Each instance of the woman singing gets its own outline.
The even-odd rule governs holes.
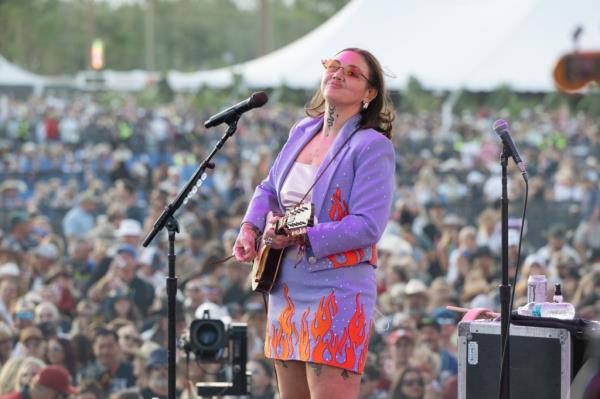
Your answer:
[[[265,356],[274,359],[281,397],[285,399],[298,398],[357,398],[359,390],[360,378],[366,359],[372,314],[376,299],[376,284],[374,270],[377,262],[376,245],[387,223],[393,196],[395,159],[391,136],[391,126],[394,116],[384,85],[382,69],[377,59],[365,49],[349,48],[322,62],[325,69],[320,86],[306,110],[308,116],[292,127],[288,140],[276,158],[266,179],[256,188],[234,246],[234,254],[239,261],[251,261],[257,256],[255,240],[264,230],[263,243],[275,249],[285,249],[278,277],[269,295]],[[313,202],[316,222],[301,235],[292,237],[275,233],[274,224],[278,217],[297,204],[301,200]],[[304,196],[315,182],[311,192]]]

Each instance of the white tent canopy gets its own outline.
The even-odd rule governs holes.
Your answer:
[[[46,83],[46,79],[43,77],[32,73],[8,61],[4,57],[0,56],[0,86],[19,86],[32,87],[37,93]]]
[[[397,89],[403,87],[410,76],[414,76],[430,89],[456,89],[489,90],[503,83],[522,91],[553,91],[554,87],[551,72],[560,56],[573,50],[572,34],[579,25],[584,28],[579,45],[581,50],[600,49],[600,7],[597,0],[478,0],[353,0],[328,21],[302,38],[263,57],[227,68],[190,73],[172,72],[168,76],[170,85],[176,90],[195,90],[202,86],[222,87],[232,83],[234,73],[241,75],[246,84],[252,87],[274,87],[283,84],[296,88],[313,88],[317,86],[322,70],[319,61],[346,47],[362,47],[370,50],[378,57],[389,74],[388,87]]]

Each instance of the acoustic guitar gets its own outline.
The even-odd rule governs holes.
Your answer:
[[[276,280],[285,249],[275,249],[265,245],[262,241],[256,257],[254,260],[252,271],[252,290],[257,292],[268,293],[270,292]],[[303,229],[314,225],[314,205],[311,203],[303,203],[286,212],[286,214],[276,222],[275,231],[277,235],[284,235],[293,236],[301,234]]]

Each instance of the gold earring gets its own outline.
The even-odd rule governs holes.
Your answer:
[[[368,101],[364,101],[363,104],[363,109],[367,110],[366,109],[368,108],[369,104],[369,103]]]

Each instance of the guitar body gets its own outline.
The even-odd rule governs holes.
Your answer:
[[[264,293],[270,293],[278,274],[281,262],[283,257],[284,249],[274,249],[265,245],[261,245],[257,255],[253,262],[251,286],[252,284],[252,290]],[[275,228],[276,234],[294,235],[300,229],[313,226],[314,212],[314,207],[312,203],[302,204],[286,213],[283,218],[277,221]]]
[[[275,249],[262,245],[258,254],[254,261],[252,271],[253,280],[252,281],[252,290],[255,291],[269,294],[275,282],[283,255],[284,249]]]

